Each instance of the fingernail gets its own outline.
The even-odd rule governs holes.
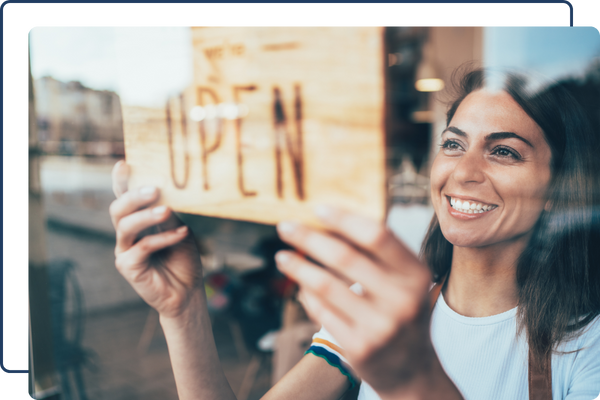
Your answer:
[[[176,233],[178,234],[182,234],[188,231],[188,227],[184,225],[185,226],[182,226],[176,229]]]
[[[278,252],[275,256],[276,263],[285,264],[291,259],[291,257],[288,253],[284,252]]]
[[[324,205],[319,205],[315,207],[314,211],[316,215],[320,218],[324,220],[329,220],[333,217],[334,213],[334,209],[332,207]]]
[[[296,229],[297,228],[297,224],[293,222],[285,221],[281,222],[277,225],[277,227],[278,231],[283,234],[289,234],[293,233]]]
[[[139,193],[144,197],[150,197],[155,193],[156,189],[156,187],[152,186],[145,186],[141,188],[140,187]]]
[[[162,205],[163,206],[158,206],[153,208],[152,211],[152,213],[158,215],[162,214],[166,212],[167,208],[166,206]]]

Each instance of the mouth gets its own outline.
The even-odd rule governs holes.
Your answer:
[[[499,206],[492,204],[484,203],[479,201],[460,198],[457,197],[445,196],[447,200],[449,205],[453,210],[462,214],[484,214],[494,210]]]

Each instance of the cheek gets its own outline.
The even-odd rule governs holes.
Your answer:
[[[440,192],[447,182],[451,174],[454,167],[454,163],[449,158],[445,157],[439,152],[433,162],[430,176],[431,188],[431,193],[432,199],[438,199],[440,196]]]
[[[526,174],[519,174],[513,175],[509,178],[506,176],[498,177],[495,182],[495,187],[505,203],[505,208],[506,228],[510,227],[516,233],[520,233],[528,231],[534,226],[545,206],[550,179],[550,172],[543,169],[538,169]]]
[[[513,202],[517,204],[522,204],[531,207],[537,207],[537,204],[545,202],[550,180],[550,173],[544,169],[533,169],[522,173],[504,174],[496,174],[495,185],[496,189],[507,202]]]
[[[440,151],[433,162],[430,176],[431,198],[433,208],[436,215],[440,216],[442,212],[441,208],[444,203],[441,194],[442,189],[446,186],[453,169],[452,164],[448,158],[443,156]]]

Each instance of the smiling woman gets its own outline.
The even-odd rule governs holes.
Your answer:
[[[423,257],[432,270],[436,282],[446,281],[442,299],[452,311],[467,317],[487,317],[515,307],[514,316],[505,323],[526,335],[527,341],[515,337],[513,345],[518,347],[526,343],[530,349],[530,366],[550,375],[554,398],[579,398],[578,391],[589,391],[580,398],[594,398],[600,392],[600,388],[590,383],[600,381],[600,366],[588,364],[585,372],[581,363],[600,356],[597,316],[600,312],[600,286],[598,268],[598,214],[593,212],[598,203],[598,140],[576,100],[557,84],[535,92],[527,91],[524,79],[508,76],[505,90],[494,93],[486,90],[484,70],[467,73],[461,80],[457,98],[449,110],[441,148],[432,168],[432,200],[436,211],[422,249]],[[525,362],[513,366],[521,372],[513,382],[515,388],[527,386]],[[454,381],[465,394],[472,391],[460,373],[455,372]],[[460,344],[451,351],[436,349],[442,361],[461,349]],[[433,344],[447,342],[444,334],[436,334],[432,324]],[[578,371],[581,375],[568,377],[568,370]],[[584,382],[586,374],[590,379],[588,387]],[[502,340],[498,329],[495,340]],[[491,346],[494,353],[499,347]]]

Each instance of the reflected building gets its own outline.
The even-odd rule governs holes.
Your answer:
[[[46,154],[76,155],[91,156],[120,156],[124,155],[121,104],[119,96],[114,91],[102,90],[96,90],[83,86],[79,81],[62,82],[49,76],[45,76],[34,81],[39,142],[42,150]]]

